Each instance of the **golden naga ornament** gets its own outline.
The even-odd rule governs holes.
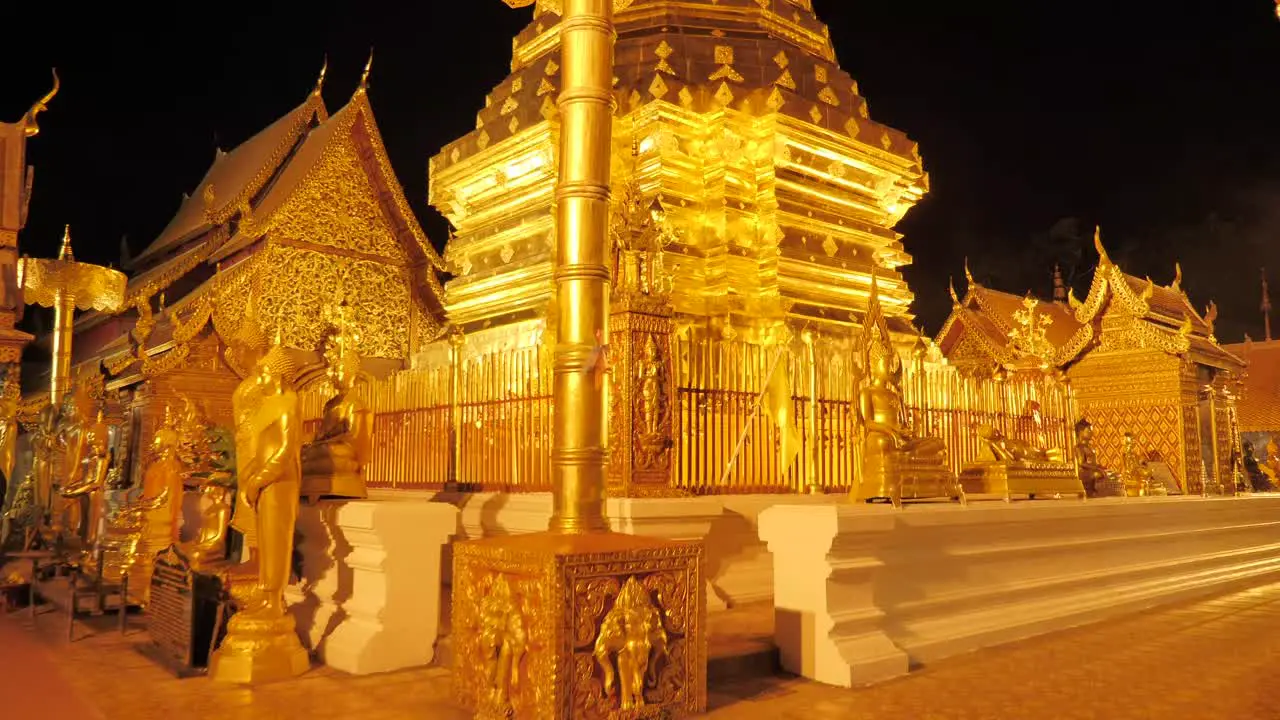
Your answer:
[[[325,314],[331,328],[324,341],[323,355],[326,365],[326,373],[336,392],[325,404],[316,437],[302,449],[302,494],[313,500],[323,497],[352,498],[366,498],[367,492],[362,474],[372,455],[373,413],[355,392],[355,384],[360,372],[360,358],[357,351],[360,338],[354,318],[354,308],[345,303],[327,310]]]
[[[301,420],[298,396],[292,385],[297,366],[277,336],[274,346],[257,362],[255,378],[260,392],[255,412],[237,420],[237,451],[242,437],[255,437],[250,456],[237,464],[244,470],[238,478],[239,492],[253,512],[257,538],[257,580],[249,592],[238,595],[238,610],[228,623],[227,635],[210,659],[210,675],[214,680],[249,684],[287,679],[301,674],[310,668],[309,655],[299,642],[293,617],[286,612],[283,591],[289,578],[301,485]]]

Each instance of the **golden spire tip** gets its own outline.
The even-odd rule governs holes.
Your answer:
[[[371,46],[369,55],[361,76],[359,88],[361,90],[367,90],[369,74],[370,74],[373,60],[373,49]]]
[[[74,260],[69,229],[69,223],[64,228],[64,236],[63,236],[58,259],[61,260],[69,260],[67,261]]]
[[[317,95],[321,93],[327,72],[327,53],[323,59],[322,66],[314,88],[313,93]]]

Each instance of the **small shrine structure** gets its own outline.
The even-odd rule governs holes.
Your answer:
[[[1218,311],[1212,302],[1204,314],[1197,312],[1181,286],[1181,268],[1167,287],[1126,273],[1107,256],[1099,234],[1094,237],[1099,260],[1087,297],[1082,302],[1069,293],[1066,303],[1049,303],[992,290],[972,282],[963,300],[954,295],[954,308],[936,341],[949,362],[971,373],[1002,373],[1032,370],[1059,373],[1069,382],[1081,416],[1093,424],[1099,461],[1112,468],[1121,466],[1125,433],[1132,433],[1139,447],[1167,462],[1187,493],[1233,491],[1234,482],[1219,482],[1234,476],[1237,400],[1246,363],[1240,357],[1218,343],[1212,327]]]

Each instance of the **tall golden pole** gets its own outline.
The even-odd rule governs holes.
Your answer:
[[[607,532],[604,508],[608,399],[603,374],[606,370],[609,306],[608,229],[612,115],[613,48],[616,37],[612,21],[614,9],[628,6],[631,0],[542,0],[543,7],[560,15],[562,91],[557,102],[560,116],[559,181],[556,193],[557,247],[554,275],[557,290],[553,400],[555,408],[552,445],[553,511],[549,530],[562,533]],[[504,0],[512,7],[527,7],[535,0]]]
[[[542,11],[560,15],[561,63],[559,182],[556,193],[557,249],[554,270],[557,295],[553,384],[553,513],[547,533],[479,538],[454,544],[452,590],[455,694],[481,718],[629,717],[645,706],[656,716],[683,717],[706,711],[705,593],[702,543],[678,542],[609,532],[604,510],[608,400],[606,383],[609,309],[608,222],[612,119],[613,13],[631,0],[537,0]],[[616,685],[603,696],[595,673],[580,674],[585,629],[590,627],[595,662],[616,671]],[[651,618],[653,631],[629,631],[624,640],[612,632],[626,618]],[[599,586],[612,603],[607,614],[597,611],[586,588]],[[682,634],[669,634],[663,615],[684,619]],[[513,7],[527,6],[536,0],[504,0]],[[654,688],[648,679],[660,673],[665,681]],[[545,636],[537,643],[527,641],[537,631]],[[632,658],[654,658],[651,666]]]
[[[587,532],[608,530],[604,509],[607,425],[607,383],[602,383],[609,318],[608,223],[612,117],[612,76],[615,33],[612,22],[613,0],[565,0],[561,19],[562,69],[563,88],[557,104],[561,117],[559,183],[557,189],[557,255],[554,275],[558,294],[553,396],[555,405],[552,458],[555,491],[550,529],[554,532]]]

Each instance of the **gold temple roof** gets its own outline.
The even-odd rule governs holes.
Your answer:
[[[311,93],[305,102],[229,152],[218,152],[212,164],[192,194],[185,197],[177,213],[153,243],[134,259],[136,263],[144,263],[178,247],[213,228],[221,217],[250,201],[271,178],[312,123],[322,121],[328,116],[319,95]]]
[[[1053,347],[1052,366],[1064,367],[1078,360],[1099,342],[1107,331],[1106,318],[1126,318],[1145,328],[1143,336],[1147,345],[1175,355],[1185,355],[1197,362],[1239,372],[1245,365],[1239,357],[1219,344],[1213,333],[1212,319],[1197,312],[1181,286],[1181,274],[1168,286],[1156,285],[1152,280],[1131,275],[1112,262],[1098,239],[1099,261],[1087,297],[1079,302],[1072,294],[1068,305],[1041,301],[1036,310],[1051,317],[1051,323],[1045,327],[1045,338]],[[1017,326],[1012,314],[1021,308],[1024,298],[982,287],[972,282],[963,302],[959,300],[938,336],[938,344],[950,359],[958,353],[974,354],[991,362],[1007,365],[1025,355],[1010,339]]]
[[[1242,394],[1237,403],[1238,419],[1241,432],[1280,432],[1280,341],[1248,342],[1224,346],[1225,350],[1247,361],[1247,369],[1243,379]]]
[[[132,332],[124,325],[120,335],[107,336],[98,330],[92,343],[77,343],[77,363],[105,359],[110,374],[121,377],[152,374],[180,361],[181,349],[211,325],[224,339],[238,327],[241,307],[249,294],[263,293],[278,322],[300,324],[285,329],[285,343],[305,350],[317,328],[320,299],[305,302],[301,294],[344,292],[355,301],[368,301],[369,323],[391,323],[397,326],[365,332],[361,351],[376,357],[406,357],[406,309],[396,303],[410,303],[420,309],[415,324],[426,337],[436,335],[444,323],[443,292],[436,272],[445,266],[416,219],[391,166],[363,86],[331,117],[316,92],[302,105],[215,162],[191,198],[148,251],[143,270],[131,279],[128,293],[131,310],[140,314]],[[86,314],[76,322],[77,334],[87,333],[108,318],[102,314]],[[306,265],[295,278],[287,279],[289,258]],[[158,311],[155,295],[170,290],[164,313]],[[223,204],[223,186],[235,203]],[[200,200],[212,188],[213,203]],[[300,316],[290,309],[301,303]],[[391,286],[379,278],[395,278]]]

